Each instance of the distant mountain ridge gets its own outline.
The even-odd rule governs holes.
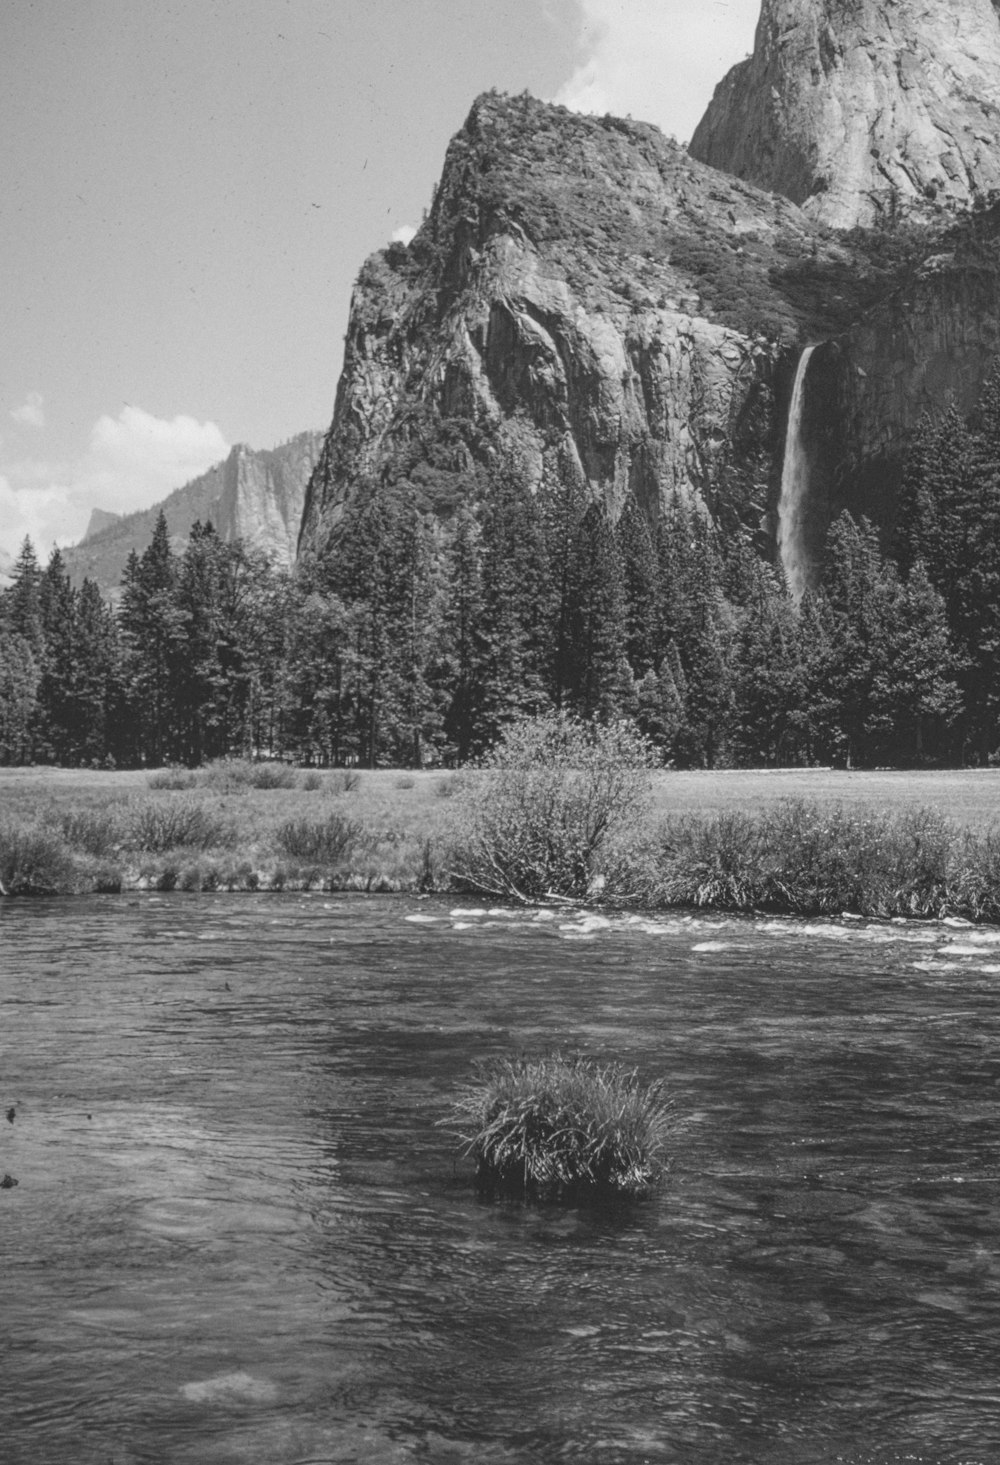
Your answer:
[[[95,508],[82,542],[62,552],[69,574],[78,584],[85,576],[96,582],[105,594],[113,594],[120,583],[122,572],[132,549],[141,554],[150,541],[158,514],[163,511],[174,548],[182,551],[195,522],[210,523],[227,542],[238,538],[268,553],[280,568],[292,567],[307,485],[322,448],[323,433],[307,431],[272,449],[258,451],[240,443],[232,448],[228,458],[147,509],[120,517]]]

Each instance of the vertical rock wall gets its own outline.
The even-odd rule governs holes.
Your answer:
[[[693,157],[792,199],[817,219],[841,229],[891,216],[906,206],[947,203],[963,207],[1000,185],[1000,21],[990,0],[764,0],[753,56],[733,69],[720,85],[690,144]]]

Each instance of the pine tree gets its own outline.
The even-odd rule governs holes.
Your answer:
[[[13,568],[12,582],[3,595],[4,617],[10,631],[19,636],[27,643],[35,660],[40,663],[44,654],[44,631],[41,602],[41,582],[42,574],[30,537],[25,537]]]
[[[505,725],[520,715],[538,714],[549,704],[547,668],[550,661],[553,597],[541,510],[518,466],[506,463],[494,473],[489,483],[482,521],[483,651],[482,737],[487,745],[493,745]]]
[[[445,558],[445,591],[442,622],[442,641],[439,683],[446,689],[447,697],[443,726],[448,754],[462,764],[483,750],[482,736],[484,657],[484,608],[481,563],[481,533],[476,517],[468,503],[462,503],[456,514],[451,539]]]
[[[626,656],[627,638],[626,601],[622,568],[617,542],[603,509],[594,504],[585,514],[577,527],[570,584],[569,706],[587,720],[597,718],[606,722],[631,715],[635,709],[633,680]]]
[[[955,677],[956,661],[942,599],[931,584],[922,561],[916,561],[906,582],[893,585],[892,603],[885,627],[886,642],[883,656],[874,674],[872,693],[874,727],[882,732],[886,758],[896,764],[918,764],[947,757],[950,733],[961,712],[962,700]]]
[[[0,621],[0,764],[16,765],[31,762],[40,670],[28,639],[11,629],[5,621]]]
[[[58,763],[72,765],[81,762],[80,711],[76,696],[77,667],[83,650],[78,625],[78,597],[72,586],[60,551],[54,548],[45,570],[38,579],[38,603],[44,641],[38,699],[36,742],[39,756]]]
[[[616,536],[621,564],[625,611],[625,651],[633,676],[639,680],[655,667],[655,631],[657,596],[657,565],[654,538],[649,521],[638,505],[633,494],[628,494],[616,528]]]
[[[779,574],[761,561],[746,567],[748,599],[740,612],[733,663],[733,739],[735,755],[740,763],[773,765],[798,763],[805,757],[797,715],[803,704],[805,678],[799,635],[799,617],[785,591]]]
[[[123,662],[130,729],[130,758],[137,762],[157,765],[183,757],[188,747],[175,715],[177,682],[181,672],[184,618],[174,599],[178,565],[170,544],[165,515],[159,512],[151,542],[140,558],[131,554],[123,578],[119,617],[123,646]]]

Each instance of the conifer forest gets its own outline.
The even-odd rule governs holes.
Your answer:
[[[653,741],[667,767],[984,765],[1000,756],[1000,381],[997,377],[968,421],[952,410],[922,419],[907,459],[896,527],[891,533],[843,514],[828,532],[821,582],[797,603],[746,534],[721,533],[702,510],[676,498],[653,518],[632,499],[613,523],[568,474],[555,490],[532,487],[515,463],[472,470],[461,494],[450,499],[404,477],[364,484],[347,506],[334,554],[278,573],[263,554],[221,539],[209,524],[196,526],[182,553],[172,549],[162,514],[145,552],[131,555],[114,605],[88,579],[75,588],[57,549],[44,567],[26,540],[0,602],[0,763],[107,767],[190,765],[229,755],[281,758],[315,766],[453,766],[477,760],[516,716],[555,709],[601,720],[629,718]]]

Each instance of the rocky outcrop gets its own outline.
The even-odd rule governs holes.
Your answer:
[[[513,457],[535,485],[569,472],[614,516],[631,493],[652,519],[674,492],[703,504],[725,531],[749,530],[763,553],[774,557],[786,421],[796,364],[805,345],[816,346],[806,382],[803,431],[812,469],[804,551],[817,563],[828,524],[845,506],[890,528],[907,440],[924,409],[974,403],[1000,349],[1000,208],[947,211],[887,228],[836,233],[787,201],[698,163],[651,127],[617,119],[580,117],[532,99],[480,98],[450,150],[429,218],[409,248],[395,245],[368,260],[357,283],[333,422],[308,490],[300,548],[306,557],[334,555],[345,506],[371,483],[397,482],[423,507],[447,516],[460,498],[480,495],[494,467]]]
[[[345,503],[366,481],[407,480],[430,507],[468,492],[472,474],[513,452],[535,483],[568,470],[615,515],[629,492],[651,513],[674,492],[702,499],[721,520],[756,525],[776,492],[785,405],[799,340],[835,332],[860,316],[882,277],[853,246],[824,236],[795,206],[698,164],[651,126],[612,118],[582,117],[529,98],[480,97],[452,145],[429,218],[409,249],[397,244],[368,260],[356,286],[333,422],[307,498],[300,549],[323,556],[334,541]]]
[[[1000,187],[1000,20],[992,0],[952,0],[947,5],[923,0],[764,0],[753,54],[724,78],[690,144],[693,157],[790,199],[816,219],[839,228],[894,218],[901,209],[946,204],[964,206]]]
[[[158,514],[163,510],[174,548],[181,551],[195,522],[211,523],[226,541],[242,538],[249,546],[266,551],[278,566],[288,568],[293,562],[307,484],[321,450],[323,434],[305,431],[275,449],[259,451],[238,444],[225,460],[149,509],[123,517],[94,510],[85,538],[78,546],[62,551],[67,568],[74,580],[90,577],[109,595],[114,595],[130,551],[141,553],[149,543]]]
[[[95,538],[107,530],[118,524],[122,516],[116,512],[108,511],[95,507],[91,512],[90,518],[82,542]]]
[[[234,447],[223,468],[221,492],[211,514],[212,521],[222,537],[228,541],[241,538],[253,547],[265,549],[280,567],[289,567],[294,560],[305,498],[305,490],[321,449],[322,435],[307,431],[275,449],[260,452],[241,444]]]
[[[923,412],[938,413],[950,402],[965,416],[974,408],[985,383],[1000,363],[1000,218],[994,210],[977,223],[978,243],[969,237],[971,229],[959,228],[957,247],[941,250],[920,263],[904,284],[851,331],[821,346],[814,355],[811,419],[826,471],[831,510],[845,507],[891,529],[906,448],[913,429]]]

